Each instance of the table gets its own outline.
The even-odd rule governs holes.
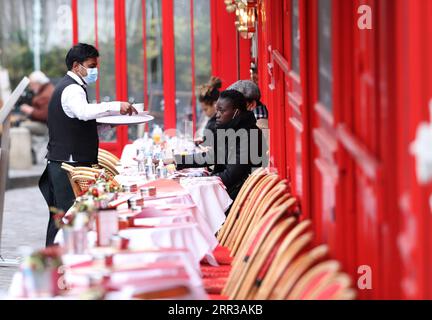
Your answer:
[[[218,265],[211,252],[219,245],[215,235],[225,221],[225,212],[232,202],[219,178],[207,177],[183,178],[178,181],[166,179],[147,182],[139,176],[129,176],[121,175],[115,178],[123,184],[135,183],[141,186],[157,186],[157,197],[145,197],[144,202],[145,207],[141,213],[135,217],[134,227],[119,231],[119,235],[130,240],[128,251],[117,251],[112,248],[94,248],[84,255],[67,255],[62,256],[65,269],[65,280],[74,286],[69,295],[60,298],[68,299],[81,289],[86,288],[94,277],[104,275],[107,279],[103,286],[116,289],[104,298],[109,299],[131,299],[137,295],[152,296],[148,291],[169,289],[173,286],[180,288],[187,288],[187,292],[180,298],[189,299],[206,299],[208,295],[204,291],[200,274],[200,261],[206,258],[212,265]],[[9,296],[16,298],[21,297],[24,280],[22,275],[18,274],[14,277]],[[89,243],[95,243],[96,234],[91,230],[87,235]],[[60,231],[57,239],[62,242]]]

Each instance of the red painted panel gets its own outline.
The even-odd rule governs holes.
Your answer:
[[[73,40],[73,44],[77,44],[79,40],[78,39],[78,0],[71,0],[72,18],[72,22]]]
[[[399,194],[402,217],[400,221],[399,248],[402,260],[401,273],[401,284],[404,298],[415,299],[431,298],[430,280],[431,261],[430,256],[430,211],[427,199],[431,193],[430,185],[420,185],[415,174],[415,158],[408,153],[410,145],[416,137],[416,130],[421,121],[429,120],[428,105],[432,96],[431,83],[431,75],[432,67],[429,60],[432,52],[429,42],[424,40],[427,31],[431,29],[430,15],[432,11],[431,2],[421,0],[415,2],[402,0],[398,1],[397,14],[400,35],[397,39],[399,73],[397,94],[400,116],[397,124],[406,128],[401,133],[398,149],[400,164],[398,170],[400,177]]]
[[[239,72],[239,79],[250,79],[250,66],[252,61],[251,56],[251,40],[247,39],[244,39],[240,37],[238,44],[239,46],[240,58],[238,62],[239,68],[238,66]]]
[[[148,110],[149,106],[148,105],[149,101],[148,88],[148,73],[147,52],[147,17],[146,4],[146,0],[142,0],[141,2],[142,8],[142,23],[143,55],[143,76],[144,84],[143,88],[144,92],[144,102],[145,110]],[[148,128],[147,125],[146,128]]]
[[[210,4],[211,12],[211,35],[212,57],[212,74],[221,78],[224,89],[239,79],[237,72],[238,68],[237,59],[239,56],[240,62],[240,76],[249,80],[250,54],[250,41],[246,40],[239,40],[240,48],[237,47],[237,32],[235,26],[235,14],[226,12],[226,7],[223,1],[215,0],[211,0]],[[241,55],[238,56],[238,50]]]
[[[127,45],[125,13],[125,2],[120,0],[115,0],[114,4],[115,8],[114,12],[115,18],[115,62],[116,84],[116,92],[117,100],[122,101],[127,101],[128,98],[127,93],[128,89],[127,74]],[[128,130],[127,126],[119,126],[117,129],[117,147],[118,149],[116,153],[119,154],[124,146],[128,143],[127,130]]]
[[[176,92],[175,73],[175,49],[174,26],[174,9],[172,0],[162,0],[162,29],[163,63],[164,94],[165,107],[164,112],[165,130],[170,129],[176,129],[176,113],[175,96]]]

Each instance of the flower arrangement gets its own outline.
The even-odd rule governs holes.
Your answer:
[[[110,195],[120,192],[121,188],[119,184],[114,180],[110,177],[106,175],[103,170],[96,178],[96,182],[86,190],[82,192],[81,196],[85,196],[90,197],[97,201],[106,199],[108,197],[113,197]]]
[[[37,297],[50,297],[58,295],[60,291],[59,281],[61,276],[62,265],[63,265],[61,257],[62,249],[54,246],[41,250],[35,251],[25,258],[21,266],[21,270],[23,277],[23,295],[30,298]]]
[[[33,271],[39,272],[43,272],[49,269],[57,270],[62,265],[61,254],[61,249],[58,247],[53,246],[53,247],[46,248],[41,250],[35,251],[24,260],[23,266]]]
[[[67,213],[60,209],[53,207],[50,208],[50,210],[53,215],[57,228],[61,229],[66,228],[81,229],[89,227],[93,215],[96,210],[93,200],[85,197],[78,197],[73,206],[69,209]]]

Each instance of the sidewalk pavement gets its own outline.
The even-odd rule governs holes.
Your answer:
[[[10,190],[5,193],[5,205],[4,212],[0,254],[6,259],[11,259],[18,258],[20,255],[18,248],[22,246],[29,246],[35,249],[43,248],[45,243],[45,238],[48,219],[48,208],[37,186],[29,188],[23,188]],[[0,267],[0,291],[4,291],[8,289],[13,275],[17,268],[15,267]]]

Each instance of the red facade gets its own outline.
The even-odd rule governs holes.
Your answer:
[[[419,184],[416,173],[416,158],[409,152],[419,124],[424,121],[432,121],[428,106],[432,96],[432,41],[427,41],[432,33],[432,0],[260,0],[257,4],[257,29],[254,41],[241,39],[234,26],[235,15],[227,13],[223,0],[210,0],[212,74],[221,78],[225,87],[239,79],[249,78],[249,66],[252,61],[256,63],[264,102],[269,110],[270,142],[272,163],[290,182],[291,190],[300,200],[303,217],[313,219],[317,243],[328,243],[333,257],[341,262],[345,270],[351,274],[355,283],[362,274],[359,270],[366,265],[372,272],[372,289],[359,290],[359,297],[365,299],[395,298],[399,299],[432,298],[432,256],[431,209],[432,183]],[[165,128],[175,127],[175,71],[172,65],[175,55],[173,28],[173,1],[162,0],[164,67]],[[127,99],[124,1],[115,0],[116,99]],[[104,146],[118,153],[128,140],[126,128],[118,128],[117,141]],[[358,23],[364,11],[359,10],[363,4],[371,9],[372,29],[360,29]],[[76,1],[72,0],[76,20]],[[258,57],[253,57],[251,48],[256,50]]]
[[[414,1],[372,0],[367,1],[325,0],[263,0],[258,3],[258,59],[260,83],[264,98],[270,112],[271,154],[278,171],[290,180],[292,192],[299,197],[304,216],[313,219],[317,243],[329,243],[333,257],[340,261],[356,282],[363,273],[362,266],[370,267],[372,274],[372,289],[359,290],[359,298],[432,298],[430,273],[431,263],[430,246],[431,208],[428,201],[431,194],[431,184],[419,185],[415,172],[415,158],[409,151],[420,122],[429,120],[428,104],[432,96],[429,56],[432,42],[425,40],[432,27],[429,17],[432,13],[432,3],[427,0]],[[361,5],[368,5],[372,15],[372,29],[360,29],[357,24],[363,13],[358,11]]]

